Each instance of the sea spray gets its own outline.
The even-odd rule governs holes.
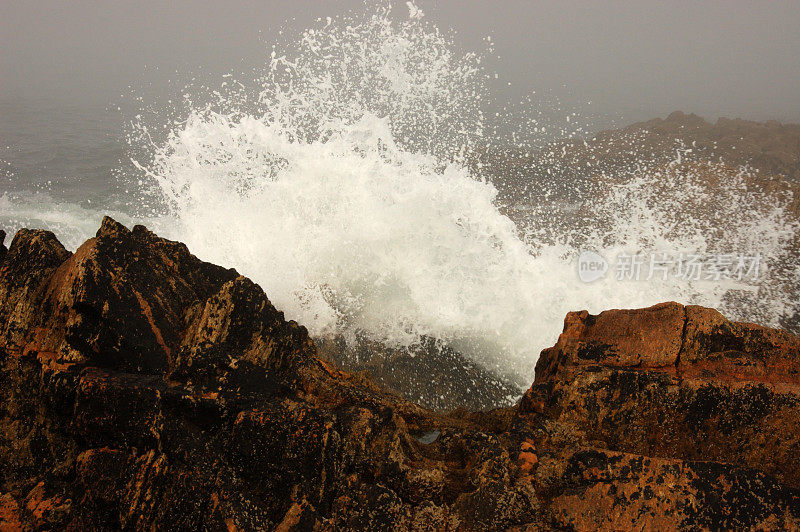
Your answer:
[[[138,164],[164,209],[150,224],[162,234],[183,241],[203,259],[235,267],[261,284],[274,304],[317,336],[340,335],[351,340],[359,335],[393,346],[410,346],[429,336],[445,342],[493,370],[529,383],[539,351],[555,341],[567,310],[644,306],[667,300],[724,307],[734,319],[752,316],[773,325],[793,310],[786,286],[796,286],[796,261],[786,268],[786,253],[798,228],[785,213],[786,197],[752,201],[741,174],[711,170],[745,221],[704,214],[703,207],[716,195],[674,168],[640,164],[632,179],[609,181],[585,167],[595,183],[578,213],[562,216],[557,202],[540,201],[515,223],[506,215],[513,206],[500,203],[489,170],[476,163],[483,148],[494,141],[482,111],[488,98],[480,54],[457,53],[452,37],[427,24],[413,5],[408,19],[395,21],[383,5],[371,14],[327,20],[301,34],[293,46],[273,50],[255,91],[229,82],[202,105],[189,93],[186,119],[168,122],[166,140],[139,135],[152,156]],[[611,262],[620,254],[646,256],[650,253],[761,253],[766,260],[785,260],[780,280],[732,284],[673,278],[617,280],[613,271],[593,283],[581,283],[577,273],[578,254],[590,248]],[[531,169],[526,186],[538,189],[540,198],[559,198],[569,186],[540,167]]]

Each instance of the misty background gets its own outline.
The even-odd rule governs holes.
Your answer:
[[[210,98],[218,87],[225,106],[234,80],[247,84],[264,71],[273,45],[291,52],[298,33],[350,12],[377,13],[375,1],[255,2],[0,0],[0,227],[10,236],[20,227],[49,228],[70,249],[76,249],[108,215],[129,226],[141,222],[163,236],[186,243],[200,258],[239,268],[304,316],[361,316],[359,307],[333,307],[318,287],[343,286],[335,301],[377,301],[370,279],[399,279],[396,299],[364,306],[402,310],[390,320],[382,310],[370,317],[377,338],[385,323],[435,323],[447,338],[454,323],[482,345],[498,337],[497,315],[521,349],[536,353],[555,337],[531,349],[529,340],[557,333],[567,310],[640,307],[667,300],[697,302],[718,308],[727,302],[714,286],[640,284],[626,288],[602,285],[592,292],[574,274],[578,248],[601,250],[610,257],[620,249],[649,250],[652,242],[668,242],[668,249],[709,251],[759,252],[781,268],[757,288],[758,299],[731,295],[731,316],[776,325],[784,317],[797,324],[798,202],[785,207],[777,193],[759,204],[768,183],[739,184],[745,172],[736,168],[756,157],[771,176],[775,168],[800,172],[800,126],[729,126],[722,136],[695,132],[691,150],[675,150],[684,122],[674,120],[653,139],[632,135],[617,146],[549,142],[574,133],[581,136],[682,110],[714,121],[721,116],[800,123],[800,2],[545,2],[454,0],[416,0],[431,26],[452,34],[452,43],[432,39],[414,59],[477,51],[490,86],[476,98],[458,60],[440,69],[421,70],[430,82],[412,88],[433,89],[435,106],[414,97],[399,107],[423,125],[450,120],[451,102],[467,102],[455,109],[454,124],[477,107],[490,112],[474,134],[475,149],[468,162],[482,165],[475,175],[456,165],[443,172],[414,164],[397,169],[395,161],[380,154],[382,124],[342,126],[347,151],[329,153],[322,143],[292,143],[297,152],[280,147],[294,135],[291,126],[271,135],[252,134],[249,121],[188,121],[181,97]],[[334,57],[352,58],[355,70],[374,67],[361,53],[390,65],[409,34],[381,30],[384,16],[353,38],[369,45]],[[731,164],[700,175],[661,173],[688,151]],[[358,101],[404,100],[405,83],[376,94],[358,80],[345,88]],[[455,156],[466,144],[448,143],[448,128],[420,129],[417,141],[431,140]],[[317,41],[311,36],[305,53],[321,60],[298,72],[299,81],[339,64],[314,52]],[[444,315],[416,296],[430,291],[449,295],[455,312]],[[325,113],[325,96],[288,91],[301,99],[298,121],[305,111]],[[386,205],[398,182],[424,201]],[[404,0],[386,0],[394,12],[390,20],[407,20],[409,7]],[[379,169],[365,172],[361,155],[370,156]],[[696,181],[725,183],[707,193]],[[455,139],[472,136],[470,120]],[[532,241],[541,254],[522,254]],[[484,296],[462,305],[462,294]],[[298,294],[322,305],[320,314]],[[285,170],[285,182],[269,179]],[[731,205],[740,222],[730,224]],[[163,167],[149,165],[162,154]],[[358,15],[338,20],[366,20]]]
[[[800,114],[800,1],[746,2],[605,2],[420,0],[416,3],[437,27],[456,30],[456,42],[465,49],[485,49],[485,37],[490,37],[496,53],[486,61],[488,69],[499,73],[496,90],[498,102],[515,101],[534,91],[541,97],[625,124],[667,114],[675,109],[696,113],[713,120],[720,116],[799,122]],[[308,28],[316,19],[365,8],[359,0],[300,2],[237,0],[221,2],[173,1],[1,1],[0,8],[0,95],[6,102],[21,99],[96,106],[118,106],[130,92],[157,100],[183,81],[199,75],[212,84],[227,72],[247,72],[262,65],[279,30]],[[392,4],[401,17],[408,12],[404,1]]]

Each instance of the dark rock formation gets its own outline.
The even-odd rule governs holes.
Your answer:
[[[5,239],[6,235],[5,231],[1,230],[0,231],[0,262],[1,264],[7,252],[7,249],[4,244]]]
[[[509,406],[517,401],[521,392],[520,386],[510,380],[485,369],[455,350],[429,337],[424,337],[420,343],[406,348],[392,348],[365,338],[358,338],[348,343],[341,337],[315,339],[320,356],[348,372],[366,372],[369,378],[383,389],[391,390],[424,407],[441,412],[449,411],[459,408],[470,410],[486,410],[501,406]]]
[[[569,314],[558,345],[542,353],[535,382],[518,406],[489,412],[437,414],[380,389],[367,377],[343,372],[321,358],[303,326],[284,320],[259,287],[235,272],[199,261],[181,244],[160,239],[139,225],[131,231],[107,218],[96,236],[71,255],[49,232],[19,230],[0,266],[0,529],[225,529],[232,530],[451,529],[800,528],[798,417],[800,354],[797,337],[753,325],[730,323],[710,309],[667,304],[643,310]]]
[[[726,462],[758,468],[787,485],[800,489],[800,342],[797,337],[781,331],[761,328],[755,325],[729,322],[713,309],[668,303],[642,310],[605,312],[596,317],[584,312],[567,315],[564,332],[555,347],[543,351],[536,368],[536,382],[522,402],[519,410],[543,413],[576,439],[621,451],[650,456]]]

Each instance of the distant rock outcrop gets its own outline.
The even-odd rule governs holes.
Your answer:
[[[557,345],[541,354],[535,381],[518,406],[485,412],[434,413],[381,389],[366,376],[347,374],[322,359],[303,326],[285,320],[259,287],[234,271],[199,261],[182,244],[161,239],[139,225],[130,230],[107,218],[95,237],[71,254],[47,231],[19,230],[0,265],[0,530],[170,529],[287,530],[396,529],[719,529],[742,528],[787,529],[800,527],[800,348],[797,337],[779,331],[728,321],[712,310],[669,303],[641,310],[569,314]]]
[[[677,110],[664,119],[658,118],[617,129],[605,130],[586,142],[570,140],[555,143],[549,150],[556,150],[563,155],[558,162],[574,168],[583,168],[585,173],[592,174],[592,169],[620,175],[625,169],[638,170],[656,168],[678,159],[700,162],[721,162],[733,167],[747,166],[763,176],[780,176],[795,184],[800,180],[800,124],[782,124],[776,121],[760,122],[737,119],[719,118],[716,123],[710,123],[695,114],[685,114]]]
[[[743,166],[749,167],[752,180],[761,188],[789,188],[800,196],[800,124],[783,124],[776,121],[759,122],[723,118],[711,123],[696,115],[676,111],[664,119],[658,118],[616,129],[605,130],[590,138],[574,138],[555,141],[535,150],[521,150],[511,147],[489,151],[480,157],[481,166],[498,188],[502,205],[535,205],[554,197],[560,201],[580,202],[598,191],[594,187],[598,180],[615,179],[624,180],[635,175],[659,172],[667,165],[680,161],[699,164],[720,163],[738,171]]]
[[[794,182],[800,181],[800,124],[782,124],[776,121],[758,122],[739,119],[719,118],[716,123],[710,123],[695,114],[685,114],[677,110],[664,119],[659,118],[599,134],[596,143],[607,143],[611,138],[629,135],[636,135],[644,140],[643,146],[655,152],[659,148],[674,144],[676,140],[681,141],[686,148],[692,149],[708,160],[722,159],[725,163],[734,166],[747,165],[766,175],[782,175]]]

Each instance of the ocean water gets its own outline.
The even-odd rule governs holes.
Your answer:
[[[235,268],[260,283],[274,304],[317,336],[365,337],[394,347],[411,345],[431,336],[503,375],[529,384],[540,349],[554,344],[568,310],[642,307],[669,300],[715,306],[731,317],[778,326],[797,311],[798,262],[796,256],[797,221],[787,212],[789,198],[748,188],[748,170],[682,160],[658,168],[638,160],[641,170],[623,180],[609,180],[586,167],[584,180],[597,186],[574,195],[575,181],[556,178],[546,165],[514,170],[537,199],[522,203],[499,199],[505,167],[486,167],[480,154],[498,146],[526,153],[537,149],[554,128],[531,101],[520,103],[512,112],[489,114],[493,73],[483,70],[482,58],[492,50],[461,50],[452,34],[427,22],[422,12],[411,4],[403,17],[384,8],[324,21],[276,44],[252,79],[225,78],[215,86],[184,86],[177,104],[144,103],[135,111],[14,101],[2,101],[2,187],[0,191],[0,226],[12,231],[22,225],[49,228],[71,249],[95,232],[104,213],[127,223],[143,223],[165,237],[183,241],[200,258]],[[759,275],[742,279],[694,279],[665,274],[638,278],[619,278],[614,269],[621,257],[650,258],[656,253],[671,257],[692,254],[708,258],[721,254],[761,258]],[[607,262],[603,278],[587,282],[579,276],[579,256],[588,249]],[[737,222],[731,223],[730,205],[737,205]],[[709,172],[720,185],[708,186]]]
[[[0,225],[10,236],[22,226],[53,230],[67,247],[74,249],[96,230],[105,212],[129,221],[127,213],[131,212],[130,188],[119,176],[119,170],[129,165],[123,115],[114,107],[59,102],[50,100],[29,100],[22,98],[1,98],[0,103]]]

